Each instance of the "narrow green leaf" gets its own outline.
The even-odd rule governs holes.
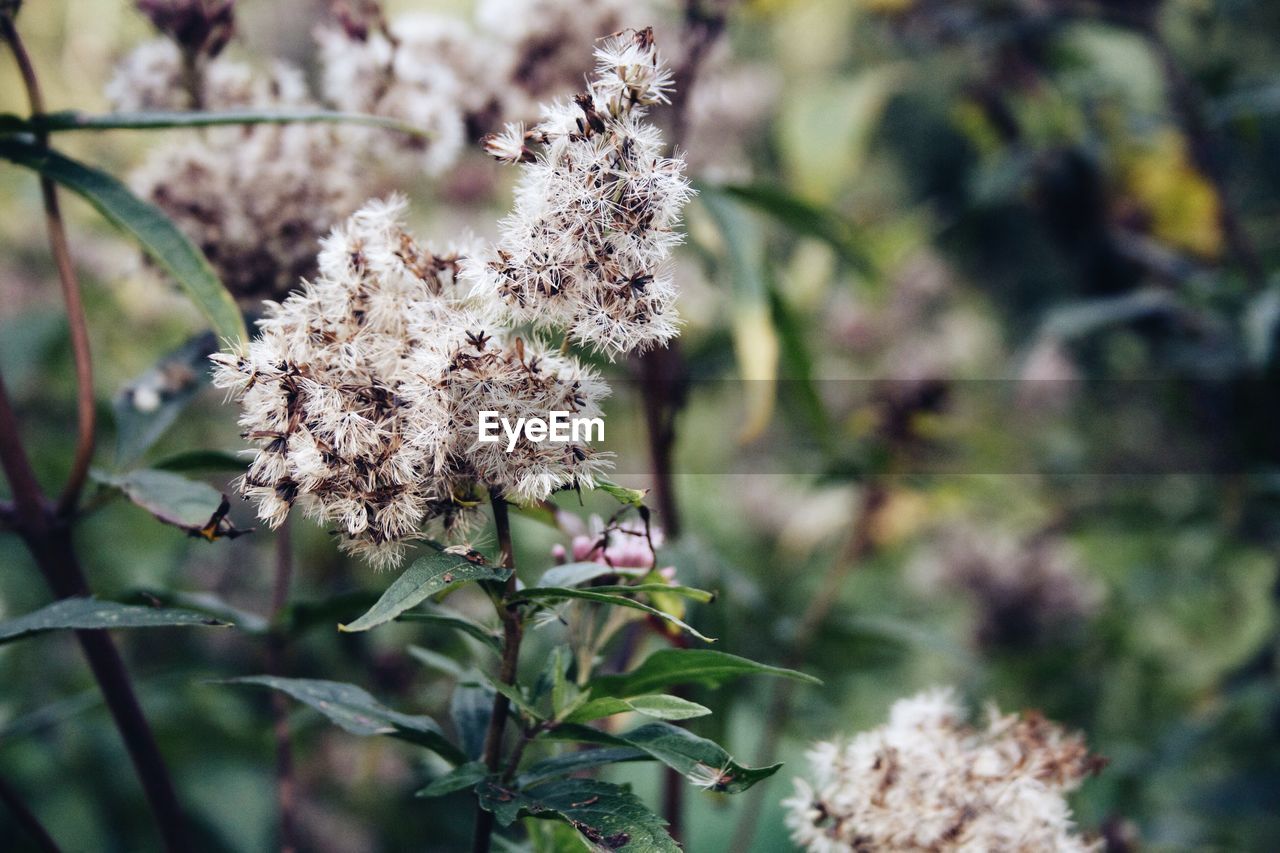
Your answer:
[[[234,538],[252,531],[236,529],[227,516],[230,506],[227,496],[205,483],[188,479],[172,472],[142,469],[118,475],[93,472],[94,479],[102,484],[119,490],[133,503],[146,510],[163,523],[177,527],[191,536],[212,541],[219,538]]]
[[[522,688],[516,684],[506,684],[487,672],[478,670],[475,672],[496,692],[506,697],[510,703],[516,707],[521,713],[534,720],[541,721],[546,717],[537,711],[525,696]]]
[[[247,468],[247,461],[229,452],[214,450],[193,450],[174,454],[156,462],[150,467],[154,469],[176,472],[242,472]]]
[[[746,411],[738,437],[739,443],[747,443],[759,437],[771,422],[776,400],[776,385],[780,346],[768,303],[768,285],[765,275],[767,264],[767,246],[757,217],[729,196],[712,192],[699,198],[723,235],[732,290],[732,330],[735,355],[745,394]]]
[[[517,777],[516,781],[519,786],[526,787],[553,778],[614,763],[655,760],[647,752],[631,747],[616,747],[595,749],[576,750],[536,762]]]
[[[562,644],[554,647],[547,656],[543,667],[532,689],[531,696],[533,704],[539,707],[549,704],[551,712],[543,716],[551,716],[571,700],[570,693],[576,694],[576,688],[568,681],[567,674],[572,658],[572,652],[568,646]]]
[[[518,594],[520,599],[534,600],[571,598],[592,601],[598,603],[635,609],[664,620],[673,624],[705,642],[714,642],[713,638],[705,636],[675,616],[622,595],[597,592],[593,589],[582,589],[562,587],[540,588],[521,590]]]
[[[620,570],[599,562],[575,562],[550,568],[540,578],[537,585],[541,587],[573,587],[604,576],[634,572],[624,569]],[[637,570],[633,573],[641,573],[643,570]]]
[[[56,630],[79,630],[181,626],[227,627],[232,623],[187,610],[145,607],[89,598],[69,598],[57,601],[37,611],[0,623],[0,644],[36,634]]]
[[[212,267],[200,251],[159,209],[137,197],[123,184],[110,175],[40,146],[32,140],[12,137],[0,138],[0,156],[37,172],[82,196],[109,221],[133,237],[141,246],[187,293],[206,316],[214,332],[221,338],[234,343],[248,338],[243,318],[234,300],[222,285]]]
[[[637,696],[628,698],[606,697],[591,699],[565,718],[566,723],[583,723],[618,714],[633,712],[660,720],[683,720],[709,715],[711,710],[699,704],[672,695],[656,694]]]
[[[259,635],[267,633],[270,627],[270,622],[259,614],[231,605],[215,594],[204,592],[188,592],[143,588],[126,597],[129,603],[142,605],[176,607],[197,612],[234,625],[239,631],[249,634]]]
[[[648,656],[635,670],[623,674],[599,676],[592,680],[593,695],[624,697],[651,693],[673,685],[695,683],[713,688],[740,677],[752,675],[765,675],[788,678],[813,684],[821,684],[821,680],[793,670],[770,666],[720,651],[701,649],[662,649]]]
[[[451,657],[436,651],[415,645],[410,645],[407,649],[409,656],[422,665],[457,680],[463,679],[466,674],[466,669]]]
[[[559,780],[524,789],[505,786],[489,781],[482,781],[476,788],[481,807],[494,813],[499,824],[509,826],[522,814],[538,817],[557,818],[571,824],[593,849],[616,851],[623,853],[679,853],[680,848],[665,830],[665,821],[650,812],[636,796],[623,786],[593,780],[576,778]]]
[[[433,606],[423,610],[407,611],[396,618],[403,621],[426,623],[454,629],[474,638],[496,653],[501,653],[501,642],[498,634],[482,625],[450,610],[437,606]]]
[[[757,184],[753,185],[726,185],[699,188],[702,194],[719,192],[729,196],[768,215],[796,234],[815,238],[830,245],[842,260],[855,270],[866,276],[875,276],[876,268],[870,257],[856,242],[855,234],[847,219],[838,212],[807,201],[778,186]]]
[[[260,685],[281,691],[319,711],[344,730],[360,736],[387,735],[429,748],[454,764],[464,763],[468,758],[460,749],[447,740],[436,722],[428,716],[403,714],[387,708],[363,689],[351,684],[324,680],[288,678],[263,675],[229,679],[222,683]]]
[[[365,631],[390,621],[434,595],[472,581],[488,580],[505,581],[510,575],[511,570],[486,563],[474,563],[464,556],[443,551],[432,551],[414,562],[385,592],[370,610],[352,623],[339,626],[339,630],[346,632]]]
[[[489,774],[488,768],[482,763],[478,761],[470,761],[456,767],[448,773],[434,780],[426,786],[416,792],[414,796],[420,798],[432,798],[444,796],[458,791],[473,787]]]
[[[740,765],[719,744],[665,722],[654,722],[620,735],[611,734],[585,726],[566,724],[549,733],[547,737],[613,746],[630,746],[643,751],[682,774],[696,786],[714,792],[733,794],[742,792],[776,773],[782,764],[756,768]]]
[[[454,727],[466,753],[473,761],[481,758],[488,727],[491,717],[495,691],[486,683],[460,681],[452,695],[450,712]]]
[[[702,603],[709,603],[715,600],[715,593],[709,591],[686,586],[670,585],[663,583],[643,583],[632,585],[605,585],[589,587],[590,591],[611,594],[658,593],[677,596]]]
[[[431,133],[423,128],[395,119],[371,114],[315,110],[237,110],[229,111],[170,112],[166,111],[98,114],[89,114],[77,111],[61,111],[25,119],[11,115],[0,116],[0,130],[19,132],[58,132],[82,130],[98,131],[111,130],[144,130],[233,125],[318,123],[336,123],[375,126],[421,138],[429,138]]]
[[[603,491],[610,495],[623,504],[635,506],[640,506],[647,494],[647,490],[627,488],[606,480],[596,479],[595,484],[596,490]]]

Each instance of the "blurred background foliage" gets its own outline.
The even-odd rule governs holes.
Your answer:
[[[790,850],[778,805],[809,741],[876,725],[893,699],[939,682],[1008,708],[1033,707],[1082,731],[1111,765],[1074,798],[1081,827],[1105,834],[1110,850],[1270,850],[1280,848],[1280,730],[1276,334],[1280,297],[1280,7],[1262,0],[991,0],[748,0],[729,12],[728,54],[742,71],[692,107],[751,115],[748,122],[695,124],[681,141],[699,188],[679,266],[690,399],[678,418],[675,471],[683,534],[666,550],[682,582],[722,592],[689,619],[728,651],[822,676],[825,689],[799,689],[782,717],[766,683],[745,682],[694,698],[718,712],[690,726],[752,760],[772,725],[788,767],[755,799],[689,795],[687,849],[725,851],[744,816],[760,806],[754,851]],[[267,850],[274,834],[272,749],[267,697],[211,682],[263,669],[263,639],[246,632],[169,632],[118,636],[205,850]],[[51,635],[0,648],[0,770],[72,850],[141,850],[153,842],[148,817],[119,742],[69,636]],[[402,743],[351,737],[304,709],[295,714],[301,829],[309,850],[465,850],[471,821],[456,819],[464,798],[422,802],[411,794],[441,769]],[[349,636],[332,630],[391,580],[340,557],[326,532],[301,523],[289,674],[357,682],[391,705],[447,717],[455,676],[435,653],[475,655],[457,636],[420,624]],[[74,391],[65,329],[31,175],[0,169],[0,365],[43,479],[64,476],[74,438]],[[127,503],[104,497],[75,534],[99,596],[122,599],[149,590],[213,593],[235,607],[265,615],[270,597],[271,534],[210,543],[189,538]],[[202,328],[196,311],[143,268],[133,247],[72,200],[73,252],[85,280],[103,423],[123,387]],[[101,81],[148,27],[127,3],[104,0],[30,0],[20,19],[53,107],[102,111]],[[485,225],[508,204],[506,177],[476,155],[443,178],[406,184],[421,233],[447,238]],[[310,68],[310,28],[327,14],[325,4],[243,1],[236,54],[286,56]],[[238,450],[234,411],[206,387],[144,457],[150,465],[191,450]],[[24,614],[48,599],[17,537],[0,534],[0,616]],[[625,485],[647,486],[640,400],[621,384],[609,425]],[[67,151],[120,175],[155,137],[122,132],[66,137]],[[544,567],[560,534],[532,519],[516,519],[520,566]],[[610,771],[656,804],[660,777],[650,766]],[[8,58],[0,66],[0,113],[26,111]],[[803,618],[833,577],[835,597],[818,625]],[[108,471],[123,460],[106,435],[97,462]],[[566,499],[573,512],[608,511],[608,501]],[[232,470],[193,471],[226,491]],[[390,5],[464,12],[466,2]],[[3,846],[21,837],[0,811]],[[251,527],[253,513],[237,500],[232,516]],[[656,9],[674,27],[681,11],[669,3]]]

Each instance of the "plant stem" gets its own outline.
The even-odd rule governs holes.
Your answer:
[[[18,823],[41,853],[61,853],[61,849],[35,815],[26,805],[16,791],[0,777],[0,802],[4,803]]]
[[[167,769],[134,693],[129,675],[109,634],[101,630],[79,630],[75,634],[131,758],[168,851],[188,851],[184,821]],[[73,547],[68,521],[46,502],[22,445],[14,412],[0,375],[0,461],[13,494],[16,528],[56,598],[89,596],[90,589]]]
[[[838,602],[840,589],[851,572],[875,551],[874,520],[889,496],[882,484],[872,481],[867,484],[847,544],[828,569],[817,592],[806,607],[782,666],[793,669],[802,667],[810,647],[822,625]],[[762,766],[774,763],[782,734],[791,716],[795,686],[788,680],[778,680],[774,685],[757,760]],[[763,786],[747,794],[743,815],[729,849],[746,853],[752,845],[763,804]]]
[[[72,261],[55,185],[51,179],[41,176],[40,184],[50,248],[58,273],[68,318],[77,385],[78,434],[76,448],[71,470],[58,502],[59,514],[69,514],[74,509],[87,478],[94,450],[96,413],[93,392],[92,365],[87,324],[80,288]],[[44,115],[45,106],[33,64],[10,15],[0,15],[0,33],[11,48],[22,78],[33,117]],[[47,148],[47,133],[37,132],[37,144]]]
[[[276,751],[276,773],[279,828],[279,842],[281,853],[292,853],[297,850],[296,827],[296,784],[294,776],[288,699],[280,691],[273,691],[272,700],[273,725]],[[267,656],[266,667],[268,675],[283,675],[286,639],[281,626],[281,617],[288,603],[293,567],[290,524],[287,518],[276,533],[274,579],[271,606],[272,628],[267,639]]]
[[[503,650],[498,679],[504,684],[514,684],[516,680],[519,654],[523,631],[521,617],[515,606],[507,603],[516,595],[516,577],[507,501],[491,491],[491,501],[500,553],[500,566],[513,570],[495,604],[503,626]],[[497,773],[501,767],[503,735],[509,715],[509,703],[506,697],[499,693],[495,697],[483,749],[483,761],[491,773]],[[494,814],[478,807],[472,853],[489,853],[494,825]]]

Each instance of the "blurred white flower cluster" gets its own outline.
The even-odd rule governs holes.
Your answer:
[[[418,244],[404,229],[405,201],[371,202],[325,240],[319,259],[320,276],[280,303],[269,302],[257,337],[239,352],[215,354],[215,381],[242,403],[241,427],[259,450],[241,485],[244,494],[258,503],[260,519],[277,527],[295,506],[317,520],[336,525],[342,546],[380,567],[399,564],[406,546],[428,521],[438,521],[449,531],[464,522],[476,488],[484,485],[519,503],[544,499],[555,489],[573,484],[589,487],[605,460],[588,445],[519,443],[514,453],[475,444],[475,421],[480,410],[494,410],[513,418],[560,409],[596,416],[608,386],[569,357],[528,346],[493,323],[491,305],[468,298],[456,282],[457,254],[438,254]]]
[[[354,211],[365,197],[355,150],[339,127],[329,124],[220,126],[184,133],[152,151],[129,179],[134,191],[163,210],[204,252],[226,287],[240,300],[253,301],[285,295],[302,277],[315,274],[315,243],[335,224]],[[106,89],[116,111],[177,111],[191,108],[195,91],[201,108],[216,111],[258,109],[281,110],[316,109],[300,70],[279,62],[266,75],[220,56],[190,66],[174,43],[158,41],[141,45],[119,68]]]
[[[518,122],[482,141],[492,155],[521,168],[514,209],[503,221],[500,244],[463,264],[462,274],[479,292],[499,295],[513,322],[566,327],[573,339],[611,357],[668,341],[678,333],[674,285],[666,263],[681,238],[676,228],[691,191],[681,158],[664,157],[661,133],[644,119],[648,107],[666,101],[671,76],[657,56],[650,29],[611,36],[596,50],[597,68],[587,92],[545,108],[542,121],[527,132]]]
[[[811,853],[851,853],[855,851],[964,851],[968,853],[1064,853],[1099,850],[1102,846],[1076,835],[1064,796],[1100,767],[1100,760],[1090,755],[1083,740],[1037,714],[1005,715],[990,707],[985,729],[972,728],[953,691],[937,688],[893,704],[887,724],[842,743],[818,743],[809,753],[813,781],[797,780],[795,794],[784,803],[793,840]]]
[[[648,16],[647,3],[630,0],[481,0],[473,20],[427,13],[408,13],[388,20],[374,2],[342,6],[336,23],[317,30],[325,99],[342,109],[394,118],[427,130],[430,138],[424,139],[371,130],[359,132],[382,160],[408,155],[430,174],[439,174],[455,163],[467,142],[503,121],[536,118],[539,103],[580,88],[585,70],[581,47]]]

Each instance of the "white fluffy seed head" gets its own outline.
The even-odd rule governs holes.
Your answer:
[[[479,444],[477,426],[480,411],[495,411],[513,423],[519,418],[548,418],[554,410],[597,418],[608,386],[572,358],[514,338],[494,322],[494,305],[473,298],[457,280],[458,255],[433,251],[418,243],[404,228],[405,201],[397,198],[367,204],[324,239],[318,260],[319,275],[280,303],[269,302],[256,338],[238,352],[215,355],[214,381],[242,404],[241,427],[259,450],[240,486],[245,496],[257,502],[262,521],[276,527],[294,506],[336,529],[342,547],[379,567],[395,565],[428,523],[438,523],[449,533],[464,528],[470,496],[483,487],[521,503],[543,500],[556,490],[577,485],[589,488],[608,461],[586,441],[534,443],[522,438],[510,453],[505,444]]]
[[[814,853],[850,853],[869,850],[1006,851],[1012,853],[1095,851],[1102,846],[1076,835],[1064,796],[1100,767],[1100,761],[1089,754],[1083,741],[1037,714],[1001,715],[992,705],[984,728],[971,728],[952,690],[930,690],[894,704],[887,724],[846,741],[817,743],[809,752],[811,778],[796,780],[795,794],[783,803],[794,842]]]
[[[643,119],[647,106],[664,101],[671,77],[657,55],[650,30],[612,36],[597,51],[598,67],[586,94],[544,107],[542,121],[527,133],[512,125],[503,134],[487,137],[484,146],[499,159],[520,165],[513,211],[503,221],[499,244],[463,266],[462,275],[478,294],[499,297],[513,322],[567,328],[574,340],[611,357],[665,343],[678,333],[674,285],[666,267],[672,250],[681,240],[677,230],[684,205],[692,194],[681,159],[664,156],[661,133]]]

